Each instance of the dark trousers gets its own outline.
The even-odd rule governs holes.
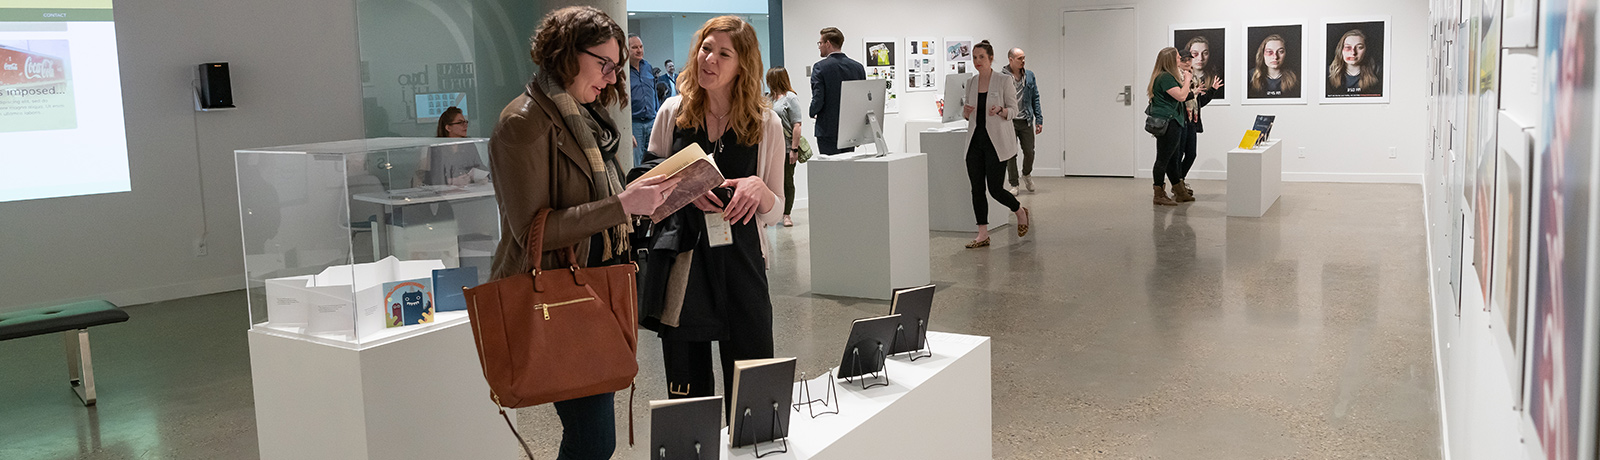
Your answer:
[[[840,153],[853,152],[855,147],[841,149],[837,148],[838,136],[830,137],[817,136],[816,152],[823,155],[835,155]]]
[[[1020,209],[1020,201],[1004,188],[1004,164],[998,160],[992,149],[970,148],[965,158],[977,225],[987,225],[988,203],[985,190],[1003,205],[1014,212]]]
[[[1197,157],[1197,133],[1195,124],[1191,123],[1184,127],[1180,147],[1177,154],[1174,159],[1176,166],[1177,176],[1178,180],[1185,180]]]
[[[1161,136],[1156,137],[1156,158],[1152,169],[1153,185],[1157,187],[1164,187],[1164,178],[1174,182],[1181,180],[1178,171],[1180,165],[1178,161],[1178,151],[1184,135],[1185,127],[1181,126],[1176,120],[1171,120],[1165,133]]]
[[[715,395],[710,342],[689,342],[670,340],[662,340],[662,348],[667,380],[669,384],[669,399],[700,397]],[[718,341],[724,398],[725,416],[731,406],[730,388],[732,384],[732,373],[734,362],[738,360],[771,358],[773,354],[772,342],[768,340],[764,344],[757,340],[740,340],[740,331],[734,330],[732,339]]]
[[[791,214],[794,205],[796,193],[796,188],[794,178],[796,163],[788,163],[785,158],[784,186],[785,200],[783,215],[787,216]]]
[[[611,458],[614,452],[616,440],[614,405],[614,393],[605,393],[597,395],[552,403],[562,424],[563,434],[557,460],[603,460]]]
[[[1035,149],[1035,135],[1033,123],[1027,119],[1014,119],[1013,124],[1022,150],[1018,155],[1007,161],[1007,177],[1011,186],[1015,187],[1019,185],[1018,162],[1022,163],[1021,176],[1031,176],[1034,167]]]

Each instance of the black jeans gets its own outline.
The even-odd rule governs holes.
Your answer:
[[[796,188],[794,180],[794,174],[797,163],[788,163],[786,158],[785,161],[784,189],[785,197],[784,210],[783,214],[788,217],[792,212],[796,195]]]
[[[616,439],[614,403],[614,392],[569,400],[554,402],[553,405],[562,424],[563,434],[557,460],[603,460],[611,458],[615,449]]]
[[[1174,160],[1177,166],[1177,176],[1178,180],[1185,180],[1197,157],[1197,136],[1196,125],[1193,123],[1184,126],[1180,147]]]
[[[716,395],[712,365],[710,342],[690,342],[662,340],[662,349],[669,389],[668,399],[710,396]],[[736,360],[772,358],[773,354],[772,346],[767,342],[734,339],[718,341],[724,399],[724,416],[731,410],[731,390],[733,365]]]
[[[977,225],[987,225],[988,203],[985,190],[999,202],[1015,213],[1021,207],[1020,203],[1015,196],[1008,192],[1004,187],[1005,163],[1000,162],[992,148],[969,147],[966,157],[966,163]]]
[[[1157,187],[1164,187],[1163,177],[1175,183],[1182,179],[1178,172],[1180,165],[1178,161],[1178,153],[1186,128],[1180,125],[1177,120],[1171,120],[1165,133],[1161,136],[1156,137],[1156,158],[1152,169],[1153,185]]]

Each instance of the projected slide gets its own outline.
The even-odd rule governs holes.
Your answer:
[[[0,147],[0,202],[130,191],[128,155],[123,114],[115,30],[112,14],[112,0],[0,0]]]

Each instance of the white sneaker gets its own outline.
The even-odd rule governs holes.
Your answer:
[[[1027,191],[1031,193],[1035,191],[1035,187],[1031,179],[1031,176],[1023,176],[1022,181]]]
[[[1011,186],[1006,190],[1010,193],[1015,196],[1020,195],[1019,189],[1015,186]]]

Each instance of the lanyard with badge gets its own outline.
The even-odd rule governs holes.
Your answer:
[[[704,212],[706,235],[710,247],[719,247],[733,244],[732,224],[723,217],[723,211]],[[708,156],[713,166],[716,166],[716,156],[722,152],[722,140],[720,137],[715,144],[712,153]],[[718,195],[724,208],[728,205],[732,195],[731,191],[726,197]],[[719,190],[725,190],[725,188],[719,187],[712,190],[714,195]]]

